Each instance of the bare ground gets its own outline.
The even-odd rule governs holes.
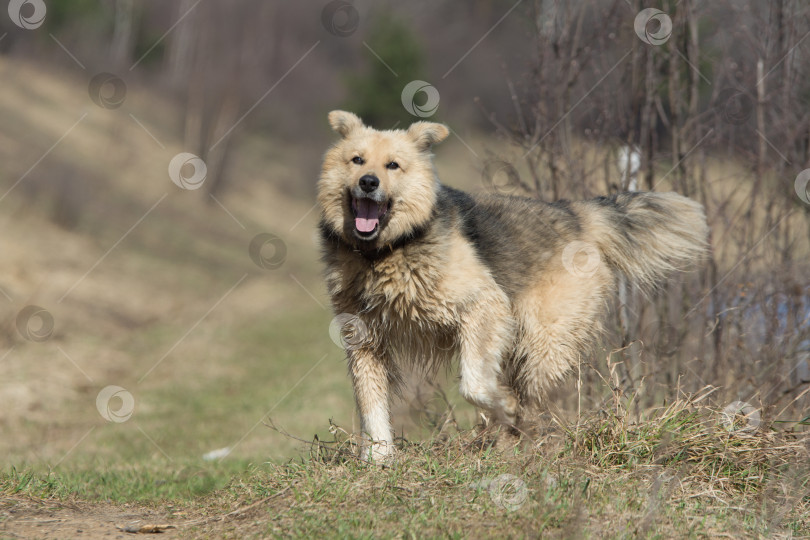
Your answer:
[[[0,498],[0,536],[7,538],[81,538],[92,539],[127,538],[133,535],[122,530],[128,526],[146,524],[175,524],[179,519],[153,507],[144,507],[133,504],[119,505],[104,503],[90,503],[82,501],[69,501],[63,502],[14,496]],[[167,529],[161,538],[179,537],[179,529]]]

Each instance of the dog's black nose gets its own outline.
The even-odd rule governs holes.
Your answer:
[[[373,192],[375,190],[379,187],[379,180],[376,176],[372,175],[363,175],[359,180],[359,185],[362,190],[367,193]]]

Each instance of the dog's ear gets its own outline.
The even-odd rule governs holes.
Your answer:
[[[412,124],[406,132],[413,138],[420,150],[424,151],[429,150],[431,146],[444,140],[449,134],[449,130],[444,124],[421,121]]]
[[[358,116],[350,112],[339,110],[329,112],[328,117],[329,122],[333,130],[339,133],[343,138],[347,137],[352,131],[363,127],[363,122]]]

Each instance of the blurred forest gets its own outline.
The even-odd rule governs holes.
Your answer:
[[[311,201],[323,151],[332,139],[325,120],[328,110],[350,108],[375,127],[387,129],[421,119],[446,122],[477,172],[474,188],[549,200],[592,197],[628,189],[675,190],[705,204],[711,227],[712,257],[700,271],[674,277],[651,299],[625,288],[612,313],[612,335],[605,353],[578,374],[580,394],[606,409],[615,395],[635,397],[635,408],[663,402],[678,391],[694,391],[706,385],[720,386],[726,399],[752,402],[766,415],[790,419],[797,426],[808,424],[810,369],[810,202],[808,192],[810,145],[810,6],[805,0],[652,1],[624,0],[439,0],[427,2],[212,0],[48,0],[44,25],[34,32],[0,16],[0,54],[7,59],[86,78],[91,99],[102,108],[116,109],[132,91],[151,92],[170,105],[171,115],[162,118],[186,151],[198,155],[207,165],[207,204],[255,182],[269,182],[294,199]],[[286,157],[288,176],[234,175],[235,165],[258,147],[268,149],[284,142],[302,150]],[[59,187],[51,220],[68,229],[80,222],[84,201],[71,187]],[[411,81],[424,81],[408,99],[402,92]],[[23,18],[34,16],[34,2],[23,4]],[[560,396],[561,408],[574,404],[570,392]],[[14,183],[3,177],[3,192]],[[13,126],[0,128],[14,138]]]
[[[339,105],[356,111],[374,126],[382,128],[416,119],[401,106],[401,92],[407,82],[422,79],[436,87],[444,104],[432,119],[487,130],[491,127],[533,152],[528,157],[533,189],[541,185],[553,198],[564,195],[556,150],[574,136],[590,142],[635,145],[642,149],[642,187],[652,188],[655,162],[666,157],[680,163],[674,172],[679,188],[688,194],[696,188],[686,176],[686,152],[699,141],[702,151],[733,153],[754,166],[760,175],[767,169],[781,174],[809,161],[810,145],[807,107],[810,91],[806,46],[809,7],[798,1],[654,2],[652,6],[626,0],[584,0],[575,2],[482,0],[397,3],[347,2],[295,2],[178,0],[174,2],[121,0],[49,0],[42,30],[35,33],[0,19],[0,53],[65,68],[61,47],[91,73],[110,73],[128,85],[145,85],[173,98],[183,112],[181,129],[188,149],[202,156],[216,181],[207,183],[210,190],[220,190],[230,147],[243,130],[307,139],[324,131],[323,113]],[[669,22],[659,44],[645,42],[633,30],[641,9],[660,9]],[[651,17],[643,28],[651,36],[661,31],[659,19]],[[280,84],[304,60],[302,74],[289,84]],[[246,122],[232,131],[228,129],[249,110]],[[98,92],[113,92],[110,82]],[[264,103],[269,88],[276,97]]]

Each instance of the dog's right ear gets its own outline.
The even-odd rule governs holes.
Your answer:
[[[350,112],[340,110],[336,110],[328,113],[328,120],[333,130],[339,133],[342,137],[346,138],[352,131],[363,127],[363,122],[358,116]]]

